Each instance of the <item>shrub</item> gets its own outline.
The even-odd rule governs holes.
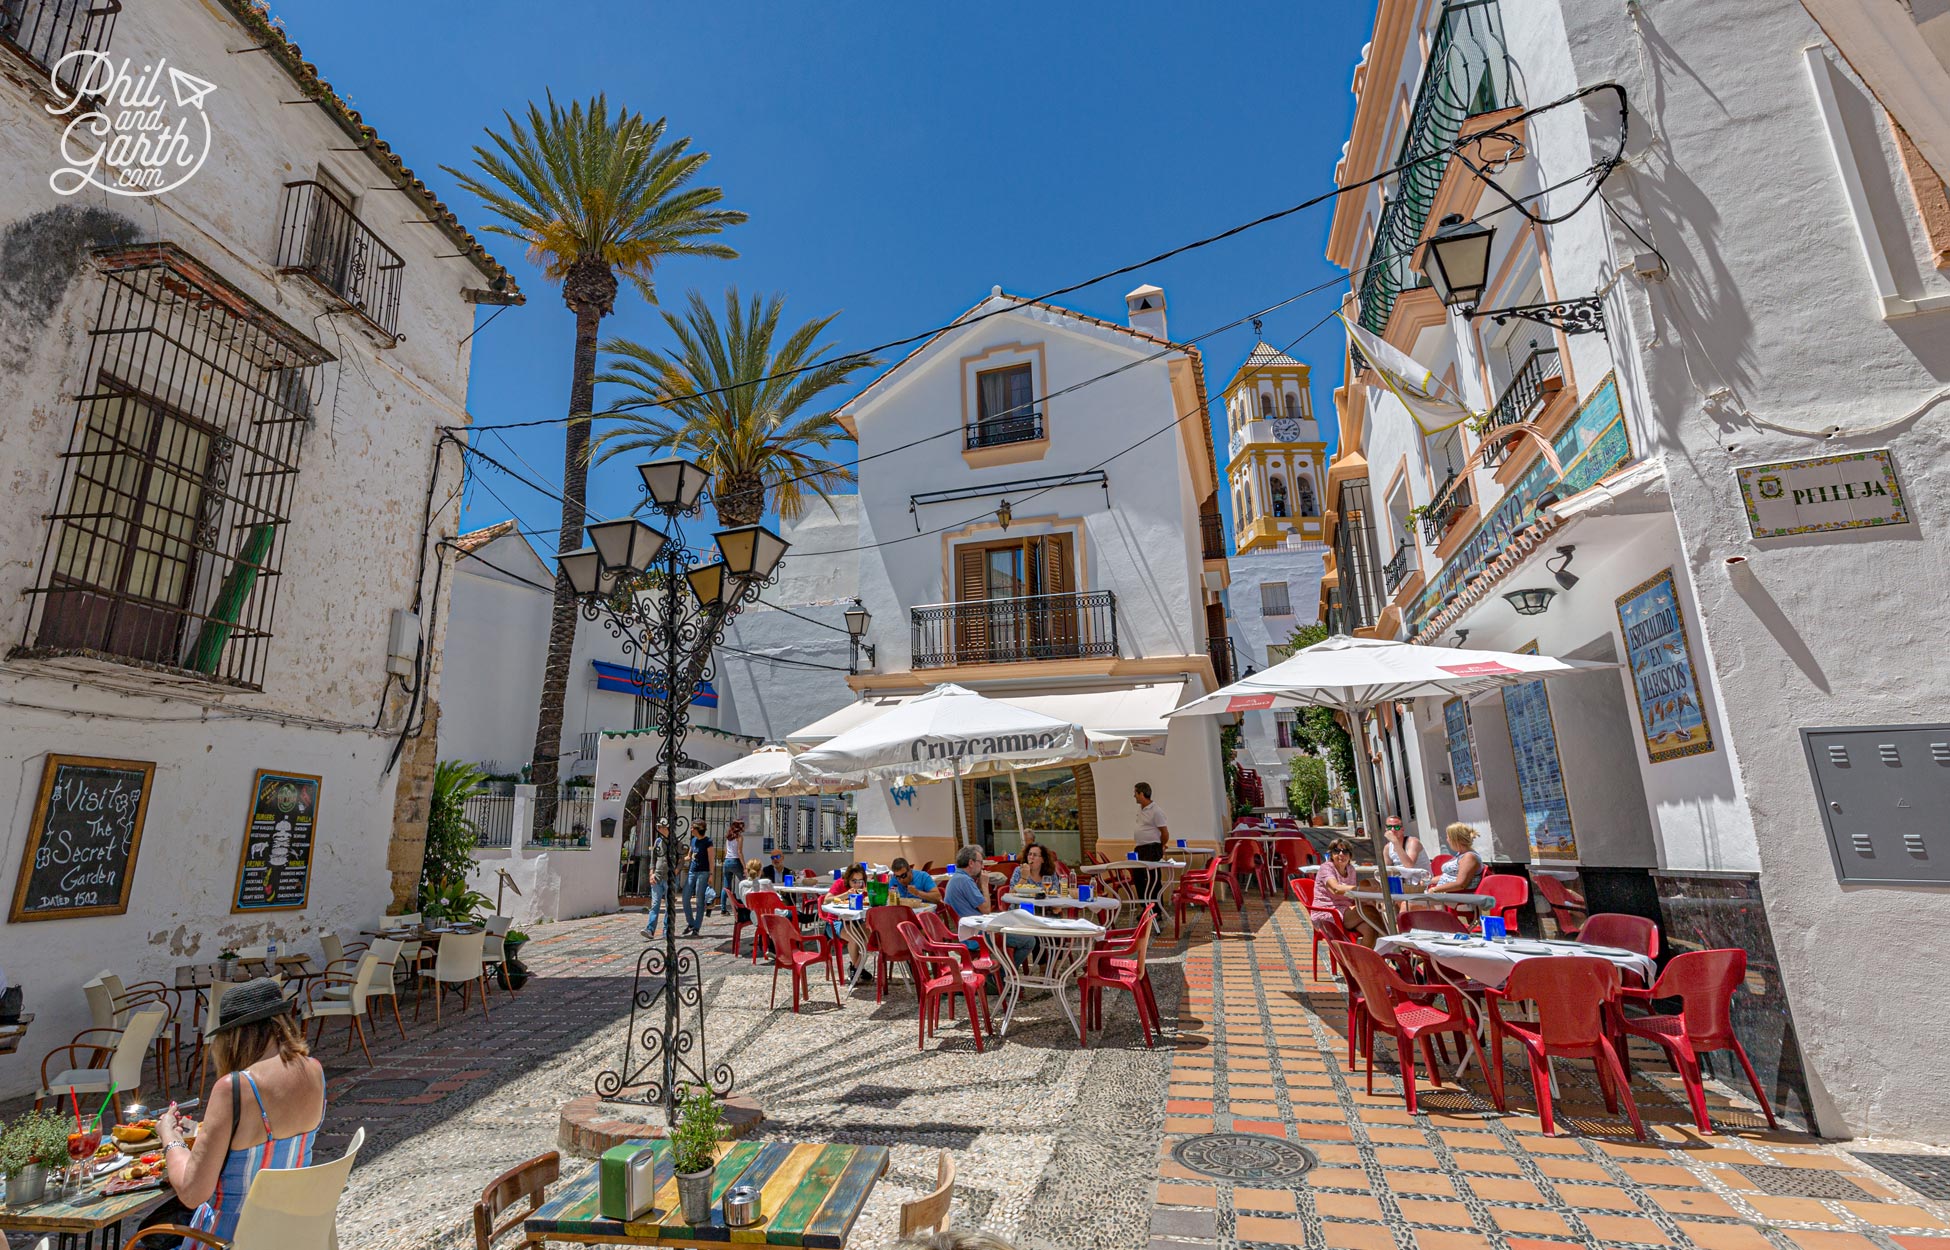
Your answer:
[[[680,1102],[678,1122],[670,1134],[673,1167],[676,1173],[694,1174],[714,1167],[722,1120],[721,1110],[708,1089],[686,1091]]]

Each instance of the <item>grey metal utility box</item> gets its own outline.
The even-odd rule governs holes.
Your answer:
[[[1917,885],[1950,884],[1950,724],[1806,728],[1800,730],[1838,878],[1844,883]]]

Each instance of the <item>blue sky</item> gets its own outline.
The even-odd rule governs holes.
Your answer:
[[[790,322],[841,309],[829,335],[848,350],[911,334],[950,319],[999,283],[1012,293],[1037,294],[1233,225],[1325,190],[1351,119],[1350,76],[1373,21],[1373,1],[1183,4],[711,4],[404,4],[374,0],[278,0],[273,7],[307,57],[477,233],[487,214],[437,166],[466,164],[485,127],[550,88],[561,98],[606,91],[612,101],[658,116],[713,155],[705,176],[752,219],[723,237],[742,253],[736,261],[674,260],[658,271],[663,306],[680,308],[687,289],[785,292]],[[1145,280],[1167,289],[1173,338],[1194,336],[1336,275],[1323,256],[1328,205],[1065,298],[1083,312],[1123,320],[1122,293]],[[510,240],[488,244],[517,274],[530,302],[503,314],[475,338],[469,406],[479,424],[559,416],[566,410],[572,322],[559,297]],[[555,529],[560,505],[488,469],[464,500],[467,529],[517,515],[525,528]],[[508,433],[514,455],[487,434],[476,445],[553,483],[561,476],[561,429],[547,427]],[[1330,422],[1340,340],[1329,327],[1294,350],[1314,365],[1314,407]],[[591,508],[619,515],[636,499],[637,476],[618,461],[591,472]],[[626,288],[603,332],[667,344],[662,319]],[[1266,338],[1281,345],[1325,313],[1338,294],[1330,290],[1267,317]],[[1245,326],[1201,343],[1215,391],[1244,358],[1252,332]]]

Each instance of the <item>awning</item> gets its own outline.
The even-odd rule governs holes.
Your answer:
[[[1640,514],[1670,510],[1670,501],[1662,463],[1656,460],[1642,461],[1601,480],[1585,490],[1549,506],[1544,513],[1553,520],[1568,521],[1583,516]]]
[[[1165,736],[1171,727],[1165,717],[1183,701],[1183,681],[1169,681],[1122,687],[983,691],[986,697],[1082,726],[1090,733],[1140,739]],[[839,710],[786,736],[786,741],[796,747],[816,746],[923,692],[913,694],[871,696]]]
[[[661,686],[640,681],[628,665],[592,659],[591,663],[595,671],[597,690],[630,694],[646,693],[651,699],[663,699],[664,692]],[[718,695],[710,682],[698,682],[692,702],[698,707],[713,708],[718,707]]]

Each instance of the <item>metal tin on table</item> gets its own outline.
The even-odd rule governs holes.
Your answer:
[[[728,1187],[723,1196],[723,1218],[728,1227],[743,1227],[758,1223],[764,1218],[761,1208],[761,1192],[758,1186],[747,1184],[739,1184]]]

